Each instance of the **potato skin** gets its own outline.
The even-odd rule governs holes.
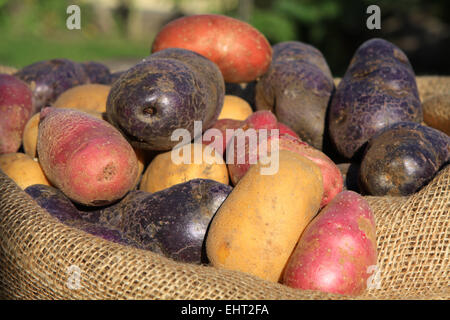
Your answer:
[[[315,163],[320,168],[322,176],[323,186],[323,195],[320,206],[321,208],[328,204],[338,194],[343,190],[344,182],[341,172],[337,166],[326,154],[319,150],[296,138],[295,138],[288,134],[280,134],[279,139],[279,148],[295,152],[307,158]]]
[[[84,213],[77,208],[60,190],[46,185],[36,184],[27,187],[24,191],[34,199],[40,207],[46,210],[49,214],[68,226],[78,229],[112,242],[128,245],[140,248],[138,244],[133,241],[122,236],[120,231],[104,225],[97,224],[87,221],[83,216]],[[101,210],[87,212],[90,215],[99,215]]]
[[[317,149],[322,150],[328,103],[334,88],[333,78],[326,62],[320,51],[313,47],[304,43],[295,41],[277,43],[273,48],[273,57],[271,66],[268,71],[256,85],[255,94],[256,110],[272,110],[276,115],[279,121],[289,126],[299,135],[301,139]]]
[[[361,186],[366,193],[377,196],[389,195],[393,196],[408,195],[417,191],[432,179],[441,167],[450,160],[450,137],[444,133],[433,128],[412,122],[399,122],[386,128],[374,136],[369,142],[361,163],[359,179]]]
[[[223,108],[219,115],[218,119],[231,119],[243,121],[249,117],[253,112],[251,106],[243,99],[237,96],[231,95],[225,95]]]
[[[213,147],[207,146],[203,144],[194,144],[186,145],[186,148],[190,149],[191,157],[190,163],[184,163],[176,164],[171,160],[172,150],[158,155],[152,160],[143,175],[139,189],[145,191],[152,193],[168,188],[174,185],[198,178],[209,179],[220,182],[224,184],[228,184],[229,180],[227,167],[220,153],[214,151]],[[196,145],[202,156],[202,163],[195,163],[194,160]]]
[[[279,281],[286,263],[302,231],[318,211],[323,192],[322,177],[318,166],[308,159],[290,151],[280,150],[279,155],[279,171],[272,175],[264,175],[260,173],[261,163],[253,164],[247,173],[240,181],[219,209],[211,222],[206,241],[206,252],[212,266],[245,272],[269,281],[275,282]]]
[[[250,25],[242,21],[227,16],[211,14],[206,14],[202,15],[194,15],[180,18],[172,21],[166,25],[160,30],[155,39],[152,46],[152,53],[172,47],[182,48],[194,51],[206,57],[218,65],[226,82],[235,83],[252,81],[259,77],[266,72],[271,62],[272,50],[270,45],[266,38],[260,32]]]
[[[31,117],[27,122],[24,128],[23,132],[23,136],[22,140],[23,148],[26,154],[33,158],[37,158],[37,151],[36,153],[37,145],[38,128],[40,117],[40,111]]]
[[[141,248],[155,252],[177,261],[199,264],[207,261],[204,252],[204,240],[207,229],[213,216],[231,191],[232,187],[218,182],[206,179],[193,179],[152,194],[142,191],[132,191],[117,204],[102,210],[97,224],[103,225],[120,230],[123,236],[137,243]]]
[[[368,267],[376,264],[377,260],[376,231],[374,216],[366,200],[360,195],[352,191],[343,191],[336,196],[313,220],[303,232],[295,249],[286,266],[283,277],[283,283],[291,287],[306,290],[318,290],[331,293],[353,295],[361,294],[367,288],[367,280],[370,275]]]
[[[103,84],[107,85],[111,83],[111,74],[109,68],[105,65],[101,63],[93,61],[87,61],[89,62],[85,62],[81,63],[82,68],[83,68],[87,75],[89,79],[89,82],[95,84]]]
[[[138,165],[136,155],[133,149],[117,129],[105,121],[94,117],[86,113],[70,109],[44,108],[41,112],[38,134],[37,150],[40,162],[46,175],[50,181],[72,200],[87,205],[96,206],[108,204],[121,198],[133,187],[136,182],[138,171]]]
[[[171,136],[174,130],[182,128],[187,129],[193,138],[194,132],[194,121],[202,121],[203,131],[213,125],[217,118],[223,105],[224,85],[220,72],[212,62],[198,54],[181,49],[168,49],[152,55],[128,70],[113,84],[107,102],[107,113],[108,121],[121,130],[133,146],[141,149],[150,150],[166,151],[177,145],[179,141],[172,141]]]
[[[82,66],[77,63],[67,59],[54,59],[36,62],[21,69],[16,73],[14,75],[25,82],[32,88],[34,101],[34,109],[33,113],[38,112],[45,106],[53,103],[61,93],[68,89],[81,84],[89,83],[89,78]]]
[[[4,74],[0,74],[0,154],[17,152],[21,146],[24,127],[31,116],[33,107],[32,100],[32,93],[27,84],[11,75]]]
[[[50,185],[50,183],[45,175],[41,166],[37,160],[36,162],[33,158],[26,154],[18,152],[19,153],[9,153],[0,155],[0,169],[8,176],[22,189],[34,184],[41,184]]]
[[[226,131],[227,129],[231,130],[235,130],[239,128],[243,123],[243,121],[231,119],[221,119],[216,121],[212,127],[205,131],[203,136],[202,143],[206,145],[210,145],[211,146],[222,155],[225,160],[225,150],[228,143],[232,137],[231,135],[226,136]],[[216,136],[214,131],[218,129],[221,133],[221,136]],[[211,137],[205,137],[211,134]]]
[[[106,103],[111,87],[107,85],[99,84],[86,84],[82,85],[76,86],[67,90],[60,95],[59,96],[54,103],[53,106],[57,108],[66,108],[79,110],[88,112],[92,111],[101,113],[106,112]]]
[[[188,64],[198,73],[198,79],[202,81],[204,86],[207,88],[208,96],[206,100],[207,107],[203,125],[208,128],[216,121],[223,107],[225,92],[225,84],[218,67],[208,59],[193,51],[177,48],[169,48],[154,53],[143,60],[155,58],[175,59]]]
[[[357,50],[344,76],[340,82],[331,101],[329,116],[329,130],[331,139],[340,154],[349,159],[359,152],[363,146],[376,132],[391,124],[402,121],[407,121],[420,123],[423,119],[423,115],[414,73],[406,55],[395,45],[383,39],[374,38],[363,43]]]
[[[450,136],[450,93],[448,94],[434,95],[424,100],[422,105],[423,111],[424,122],[428,125],[445,133]]]

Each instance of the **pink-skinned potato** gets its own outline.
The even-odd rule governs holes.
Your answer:
[[[48,179],[67,196],[75,202],[90,206],[100,206],[109,204],[121,198],[135,186],[138,173],[138,162],[135,151],[118,130],[107,122],[80,111],[68,109],[50,107],[42,109],[38,132],[37,150],[40,163]]]
[[[295,248],[286,265],[282,282],[286,285],[294,288],[306,290],[316,290],[330,293],[350,295],[359,295],[366,290],[368,280],[377,261],[376,242],[376,227],[374,217],[371,209],[364,197],[353,191],[343,191],[334,198],[310,223],[303,232]]]
[[[278,148],[281,150],[289,150],[297,153],[307,158],[315,163],[321,169],[324,190],[320,208],[324,207],[339,193],[344,189],[344,183],[342,173],[338,167],[326,154],[295,137],[286,130],[280,130],[279,133],[273,133],[269,130],[267,138],[263,136],[258,136],[258,143],[250,143],[250,139],[245,139],[245,147],[244,152],[234,152],[232,160],[227,159],[229,174],[233,185],[236,185],[247,172],[252,164],[256,163],[259,158],[266,153],[272,152],[272,148]],[[237,151],[238,149],[238,138],[233,138],[229,144],[233,143]],[[240,134],[237,131],[236,135]]]
[[[32,92],[26,83],[11,75],[5,74],[0,74],[0,154],[10,153],[14,153],[18,151],[22,142],[22,135],[26,124],[32,114],[33,105],[32,98]]]
[[[272,49],[266,37],[252,26],[247,23],[231,17],[215,14],[198,14],[179,18],[168,23],[158,33],[152,45],[152,53],[169,48],[181,48],[190,50],[200,54],[217,64],[222,73],[225,82],[233,83],[250,82],[255,80],[266,72],[271,62],[272,56]]]
[[[243,121],[239,120],[231,119],[220,119],[215,122],[213,126],[204,132],[202,139],[202,143],[206,145],[210,145],[212,147],[222,155],[224,155],[226,147],[228,143],[232,136],[230,133],[227,137],[226,130],[236,130],[242,125]]]
[[[279,148],[294,151],[314,162],[320,168],[322,175],[324,191],[321,203],[321,207],[323,207],[330,203],[336,195],[343,191],[344,187],[344,182],[342,174],[338,166],[324,153],[299,139],[295,138],[288,134],[279,134]],[[270,139],[275,137],[270,137],[268,145],[271,146]]]

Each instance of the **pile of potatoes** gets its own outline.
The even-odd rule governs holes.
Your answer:
[[[420,101],[413,69],[404,53],[392,43],[382,39],[370,39],[359,46],[337,88],[325,58],[318,49],[298,41],[283,42],[272,46],[260,32],[244,22],[222,15],[193,15],[172,21],[162,28],[154,40],[150,55],[129,69],[114,73],[98,61],[80,63],[64,59],[41,61],[20,69],[0,74],[0,168],[42,207],[61,222],[107,240],[151,251],[184,263],[208,264],[212,267],[236,270],[295,288],[356,295],[366,290],[371,267],[377,263],[376,225],[372,211],[363,195],[410,195],[426,185],[449,160],[450,149],[448,99],[437,97],[424,104]],[[186,161],[175,161],[174,153]],[[251,134],[257,134],[257,140],[251,141]]]

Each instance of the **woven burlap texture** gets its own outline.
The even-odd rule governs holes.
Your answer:
[[[297,290],[275,283],[267,282],[243,273],[202,266],[179,263],[150,252],[115,244],[63,225],[41,208],[0,170],[0,298],[9,299],[256,299],[450,299],[449,255],[450,233],[449,227],[450,197],[450,164],[440,172],[427,186],[417,193],[408,197],[366,197],[375,215],[377,227],[378,267],[379,273],[373,286],[362,295],[354,297],[327,294],[319,292]],[[74,270],[80,270],[80,288],[73,285]],[[447,89],[450,82],[445,77]],[[418,84],[424,83],[418,78]],[[434,81],[436,77],[428,77]]]

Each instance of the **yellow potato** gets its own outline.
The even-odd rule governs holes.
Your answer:
[[[0,65],[0,73],[8,74],[11,75],[17,72],[18,70],[15,68],[10,66]]]
[[[37,143],[38,130],[38,126],[40,118],[40,113],[36,113],[29,119],[25,126],[23,134],[23,144],[24,150],[26,154],[33,158],[37,157],[36,149]]]
[[[252,109],[248,102],[241,98],[237,96],[231,95],[225,95],[223,108],[219,115],[218,119],[225,119],[244,120],[253,113]]]
[[[302,232],[319,210],[323,192],[323,183],[320,168],[312,161],[296,153],[282,149],[279,153],[279,170],[273,175],[263,175],[260,170],[264,166],[260,163],[251,166],[247,173],[239,182],[216,213],[210,225],[206,241],[206,248],[207,256],[212,265],[216,267],[244,272],[272,282],[278,282],[282,275],[283,270]]]
[[[136,180],[135,187],[137,187],[140,182],[145,166],[146,162],[146,153],[142,150],[135,148],[133,148],[136,154],[136,155],[138,162],[138,174]]]
[[[75,109],[83,111],[94,111],[100,113],[106,112],[106,103],[109,92],[111,87],[107,85],[97,84],[86,84],[80,85],[67,90],[60,95],[55,102],[54,106],[58,108],[66,108]]]
[[[157,155],[150,163],[143,175],[139,189],[145,191],[153,193],[170,187],[174,185],[198,178],[209,179],[217,181],[225,184],[229,183],[228,171],[225,163],[222,157],[219,153],[215,152],[213,148],[202,144],[191,144],[184,147],[190,151],[190,157],[182,151],[180,151],[180,156],[185,156],[189,163],[175,163],[172,159],[172,155],[171,151]],[[200,163],[194,163],[195,149],[195,145],[203,156]]]
[[[51,185],[47,179],[38,161],[34,160],[33,158],[26,154],[22,153],[9,153],[7,154],[0,155],[0,169],[8,176],[22,189],[24,189],[30,185],[39,184]]]
[[[424,122],[428,125],[445,133],[450,136],[450,94],[443,94],[441,95],[435,95],[425,99],[422,105]]]

